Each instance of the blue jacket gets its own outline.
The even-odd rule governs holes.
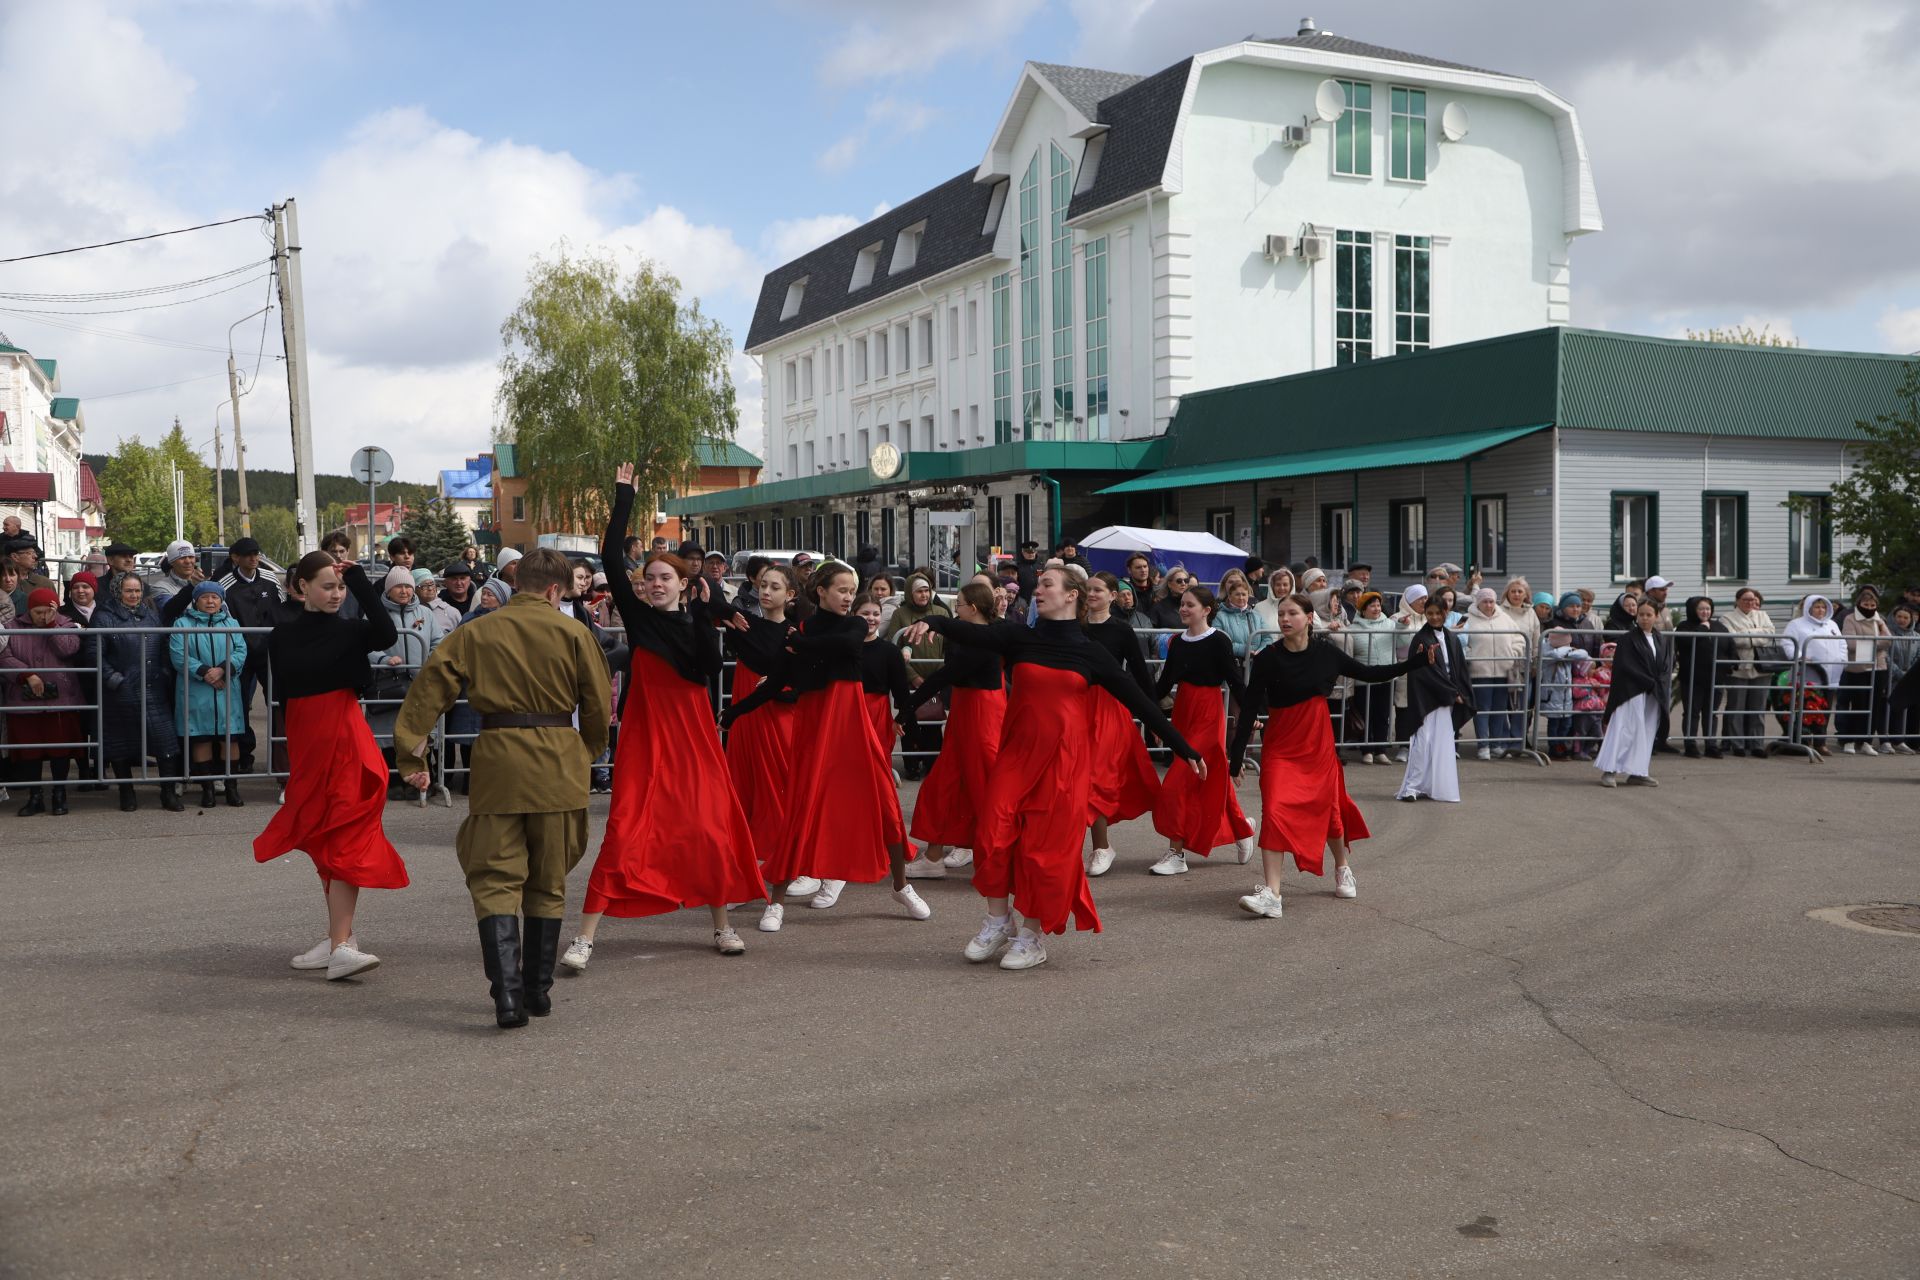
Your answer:
[[[211,616],[191,607],[174,622],[175,633],[168,642],[171,662],[176,674],[176,716],[182,732],[196,738],[209,738],[245,732],[246,712],[239,685],[248,647],[231,615],[223,608]],[[216,666],[225,670],[226,680],[219,689],[206,682],[206,676]]]

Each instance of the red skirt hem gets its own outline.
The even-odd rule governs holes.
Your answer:
[[[1212,849],[1254,836],[1254,829],[1237,800],[1224,748],[1226,719],[1222,691],[1216,687],[1182,685],[1177,692],[1171,723],[1203,757],[1208,771],[1204,782],[1184,759],[1175,758],[1162,784],[1160,802],[1154,809],[1154,830],[1170,840],[1177,840],[1186,851],[1208,857]]]
[[[957,848],[974,848],[984,800],[991,792],[990,783],[999,753],[1006,703],[1002,689],[954,689],[942,746],[915,799],[910,835],[921,842]]]
[[[1269,716],[1262,740],[1261,773],[1262,817],[1259,844],[1267,852],[1290,853],[1299,871],[1318,876],[1325,873],[1325,847],[1337,835],[1351,843],[1371,836],[1361,813],[1348,794],[1333,737],[1327,700],[1317,698],[1275,711]]]
[[[859,683],[839,680],[823,690],[805,692],[797,703],[792,774],[787,783],[790,802],[787,823],[762,870],[769,883],[784,883],[804,875],[870,884],[891,877],[890,845],[906,845],[907,835],[889,759],[875,732]]]
[[[386,764],[352,690],[289,699],[285,715],[289,760],[284,802],[252,845],[256,862],[266,862],[296,850],[307,852],[323,882],[339,881],[361,888],[400,889],[411,883],[404,862],[382,829],[388,776]]]

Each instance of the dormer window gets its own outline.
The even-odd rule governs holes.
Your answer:
[[[920,247],[926,228],[925,219],[901,230],[896,237],[895,246],[889,270],[889,274],[898,274],[915,266]]]
[[[780,318],[783,321],[794,319],[799,313],[810,277],[803,276],[790,283],[787,289]]]
[[[1007,180],[1001,180],[994,185],[990,194],[988,209],[981,230],[981,235],[997,235],[1006,200],[1009,184]]]
[[[883,249],[883,242],[877,242],[860,250],[858,255],[849,287],[850,291],[858,290],[872,284]]]

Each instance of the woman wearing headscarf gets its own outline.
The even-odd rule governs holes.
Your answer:
[[[1388,764],[1390,755],[1384,748],[1391,740],[1394,695],[1389,685],[1363,682],[1355,685],[1347,700],[1346,742],[1361,745],[1363,764]],[[1356,599],[1356,615],[1342,631],[1338,639],[1355,661],[1366,666],[1392,666],[1395,662],[1395,621],[1384,613],[1384,600],[1379,592],[1366,591]]]
[[[1598,658],[1601,642],[1598,625],[1587,610],[1584,598],[1579,591],[1569,591],[1562,595],[1547,624],[1547,629],[1558,629],[1567,632],[1567,643],[1584,651],[1591,658]]]
[[[1848,654],[1846,641],[1832,617],[1832,601],[1823,595],[1811,594],[1803,598],[1798,616],[1788,622],[1782,637],[1787,656],[1796,659],[1793,722],[1789,724],[1790,737],[1826,755],[1832,754],[1826,740],[1826,716],[1808,716],[1806,702],[1813,695],[1829,706],[1840,685]]]
[[[368,701],[367,716],[372,731],[382,743],[382,753],[389,765],[388,799],[404,798],[409,792],[395,770],[392,736],[400,705],[415,676],[442,638],[439,626],[431,611],[416,600],[412,569],[396,566],[384,577],[382,603],[394,626],[396,638],[388,645],[367,655],[374,672],[373,691]]]
[[[16,812],[23,817],[49,812],[58,817],[67,814],[66,780],[73,760],[82,756],[85,748],[70,745],[81,741],[85,733],[79,709],[83,703],[77,673],[65,670],[80,651],[82,636],[71,618],[59,614],[57,594],[50,588],[38,587],[27,593],[26,608],[7,623],[7,645],[0,653],[0,667],[7,671],[0,683],[0,704],[6,707],[7,758],[10,781],[27,783],[27,800]],[[50,810],[39,784],[43,759],[53,780]]]
[[[1697,595],[1686,600],[1683,620],[1674,630],[1676,660],[1683,710],[1682,737],[1686,740],[1684,754],[1691,758],[1723,758],[1716,735],[1715,714],[1722,684],[1721,663],[1727,652],[1728,627],[1715,616],[1712,598]]]
[[[144,773],[147,759],[153,757],[162,776],[179,776],[183,764],[168,691],[167,638],[153,631],[139,632],[134,628],[162,628],[158,610],[149,602],[147,585],[133,573],[118,577],[119,599],[102,601],[93,613],[92,625],[98,632],[102,686],[103,759],[120,781],[120,810],[132,813],[138,806],[133,785],[127,780],[136,771]],[[177,812],[184,809],[177,782],[159,783],[162,808]]]
[[[174,631],[169,640],[170,663],[177,674],[176,699],[177,722],[190,742],[190,772],[203,776],[200,806],[208,809],[216,803],[213,777],[226,772],[239,761],[247,709],[237,687],[249,645],[225,605],[225,590],[212,578],[193,585],[190,605],[173,623]],[[224,784],[225,803],[232,808],[243,806],[236,779],[229,775]]]
[[[1617,787],[1617,777],[1624,777],[1629,785],[1659,786],[1648,774],[1660,721],[1660,705],[1671,689],[1673,656],[1669,637],[1656,630],[1660,607],[1652,600],[1640,600],[1636,614],[1634,631],[1619,641],[1614,654],[1605,718],[1605,734],[1594,765],[1601,771],[1601,786]]]
[[[1425,624],[1424,605],[1430,591],[1422,584],[1414,582],[1402,595],[1399,609],[1392,615],[1395,661],[1406,661],[1413,641]],[[1402,744],[1392,757],[1394,763],[1406,763],[1409,759],[1409,744],[1419,725],[1411,710],[1410,699],[1410,677],[1402,677],[1393,683],[1395,722],[1392,741]]]
[[[1523,680],[1532,646],[1527,628],[1503,610],[1494,590],[1485,587],[1476,590],[1462,637],[1469,663],[1473,688],[1478,758],[1483,761],[1517,752],[1521,744],[1519,717],[1513,713],[1515,686]],[[1532,622],[1529,604],[1527,622]]]
[[[1870,756],[1880,754],[1875,743],[1885,737],[1887,725],[1887,696],[1889,691],[1888,652],[1891,630],[1881,614],[1878,588],[1864,583],[1855,592],[1852,611],[1841,625],[1841,633],[1848,638],[1848,661],[1842,675],[1838,722],[1843,754],[1863,753]]]
[[[1636,616],[1641,597],[1636,592],[1629,590],[1621,593],[1609,608],[1602,630],[1615,633],[1625,633],[1636,629]]]
[[[428,569],[416,568],[413,572],[416,600],[431,613],[439,627],[442,638],[452,631],[462,619],[461,611],[442,597],[439,580]]]
[[[1735,608],[1720,619],[1730,635],[1730,663],[1723,671],[1727,690],[1722,722],[1722,736],[1736,756],[1764,755],[1764,712],[1767,689],[1773,677],[1758,666],[1760,650],[1773,647],[1776,627],[1765,610],[1762,594],[1752,587],[1742,587],[1735,595]]]

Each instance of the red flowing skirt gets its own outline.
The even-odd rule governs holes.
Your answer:
[[[1092,693],[1093,713],[1088,820],[1104,819],[1110,823],[1132,820],[1153,810],[1161,797],[1161,782],[1130,711],[1117,699],[1103,689],[1095,688]]]
[[[1202,756],[1207,766],[1208,776],[1203,782],[1187,762],[1177,757],[1167,772],[1154,813],[1154,827],[1160,835],[1179,842],[1186,851],[1207,856],[1211,850],[1255,834],[1238,801],[1228,767],[1225,749],[1226,716],[1221,688],[1180,685],[1171,718],[1173,725]]]
[[[1262,820],[1259,843],[1263,850],[1292,853],[1297,868],[1311,875],[1324,874],[1324,850],[1332,836],[1340,836],[1349,842],[1368,838],[1370,833],[1359,810],[1350,798],[1344,784],[1344,772],[1337,758],[1328,703],[1324,698],[1314,698],[1270,713],[1262,738],[1261,773]]]
[[[863,689],[862,694],[863,705],[874,729],[875,736],[889,760],[889,773],[891,774],[891,757],[897,736],[897,725],[893,717],[891,698],[889,694],[868,692]]]
[[[706,685],[686,681],[657,655],[638,647],[632,651],[631,686],[614,763],[614,792],[603,840],[590,876],[583,911],[632,918],[661,914],[685,907],[707,907],[764,897],[752,833],[735,792],[721,748]]]
[[[345,689],[287,700],[285,716],[289,770],[284,802],[252,845],[256,861],[266,862],[296,849],[307,852],[324,884],[339,881],[362,888],[402,888],[410,884],[407,869],[382,827],[388,781],[388,769],[354,692]]]
[[[1002,689],[953,688],[941,751],[917,793],[910,834],[919,841],[959,848],[975,848],[977,828],[999,753],[1007,700]]]
[[[877,736],[858,681],[835,681],[822,690],[804,692],[797,703],[792,761],[788,784],[788,818],[764,864],[765,879],[777,885],[804,875],[869,884],[890,877],[889,844],[905,845],[906,833],[888,754]]]
[[[762,705],[735,722],[727,735],[726,752],[729,772],[739,803],[758,842],[770,841],[785,824],[794,727],[794,704],[776,701]],[[735,702],[750,695],[762,678],[743,664],[735,665],[733,696]]]
[[[974,886],[985,898],[1012,897],[1014,909],[1043,933],[1064,933],[1070,917],[1079,930],[1101,930],[1081,855],[1085,834],[1091,732],[1089,686],[1084,676],[1024,662],[1016,667],[991,789],[985,794],[975,842]]]
[[[25,761],[82,759],[87,751],[82,747],[44,745],[82,742],[88,736],[79,711],[69,709],[40,712],[15,712],[0,718],[0,739],[4,739],[5,755],[14,760]],[[89,724],[93,715],[89,712]]]

